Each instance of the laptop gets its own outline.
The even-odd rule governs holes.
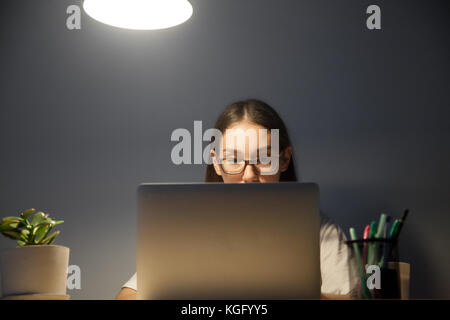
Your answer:
[[[138,189],[137,276],[138,299],[295,299],[315,299],[320,297],[321,284],[319,242],[320,221],[319,210],[319,192],[316,184],[291,182],[274,183],[229,184],[219,183],[153,183],[140,185]]]

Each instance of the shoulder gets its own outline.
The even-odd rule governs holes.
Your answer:
[[[130,288],[136,290],[137,290],[137,283],[136,272],[127,282],[122,285],[122,288],[127,287],[125,288]]]
[[[346,238],[345,234],[341,228],[330,218],[321,212],[320,241],[320,255],[321,265],[322,285],[321,289],[323,293],[342,294],[347,294],[350,290],[350,277],[348,264],[350,256],[348,248],[345,242]]]
[[[344,232],[332,219],[321,213],[320,238],[320,252],[322,264],[328,266],[328,267],[332,266],[343,265],[347,263],[348,255],[347,246],[345,242],[347,240]]]
[[[322,212],[320,212],[320,242],[326,242],[335,241],[344,243],[345,240],[346,242],[346,237],[344,232],[343,231],[332,219],[327,216]]]

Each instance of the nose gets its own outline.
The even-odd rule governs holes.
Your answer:
[[[256,170],[252,164],[247,164],[246,169],[245,167],[244,173],[242,177],[242,182],[245,183],[257,182],[259,181],[259,177],[256,171]]]

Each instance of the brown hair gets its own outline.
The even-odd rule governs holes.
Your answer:
[[[269,130],[272,129],[279,129],[280,147],[280,151],[291,145],[291,144],[285,124],[275,110],[263,101],[253,99],[233,103],[224,109],[215,124],[215,128],[223,132],[233,124],[245,120],[255,123]],[[294,165],[294,160],[292,156],[287,170],[280,173],[280,181],[297,181],[296,171]],[[222,177],[218,175],[215,171],[213,164],[208,164],[206,171],[205,182],[223,182]]]

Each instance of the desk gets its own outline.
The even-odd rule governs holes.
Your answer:
[[[70,296],[69,295],[39,294],[27,294],[25,295],[17,295],[2,297],[0,299],[3,300],[69,300]]]

